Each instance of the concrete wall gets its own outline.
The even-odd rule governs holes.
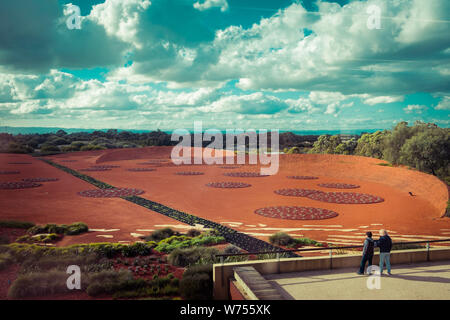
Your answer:
[[[361,258],[361,254],[350,254],[348,255],[334,255],[331,259],[327,256],[321,257],[313,257],[291,258],[250,261],[220,264],[214,264],[213,268],[214,290],[214,299],[219,300],[227,300],[230,298],[229,293],[229,288],[230,278],[234,276],[233,267],[252,266],[263,275],[268,274],[318,270],[325,270],[354,267],[355,269],[359,266]],[[391,252],[391,264],[411,264],[420,262],[450,260],[450,247],[442,248],[431,248],[428,252],[427,249],[403,250],[395,251]],[[379,264],[379,254],[375,253],[373,264]]]

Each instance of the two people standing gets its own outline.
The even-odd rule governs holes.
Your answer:
[[[372,237],[372,232],[367,232],[366,235],[367,237],[364,242],[363,254],[362,257],[359,271],[357,273],[361,275],[364,274],[365,266],[368,261],[368,266],[372,265],[373,256],[375,247],[380,247],[380,262],[379,266],[380,270],[380,274],[382,275],[385,263],[388,275],[391,275],[390,254],[392,247],[392,241],[388,234],[386,230],[382,229],[379,231],[380,237],[378,241],[374,241]]]

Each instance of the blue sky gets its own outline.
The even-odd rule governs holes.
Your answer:
[[[192,127],[194,121],[203,121],[203,127],[223,129],[230,128],[270,128],[284,130],[333,130],[390,128],[400,121],[417,121],[433,122],[443,127],[450,127],[450,2],[446,0],[403,0],[331,1],[309,0],[298,1],[210,0],[45,0],[19,0],[0,2],[0,126],[48,126],[74,128],[171,129]],[[72,12],[73,4],[81,8],[80,29],[68,29],[66,22]],[[375,4],[380,11],[380,29],[368,29],[367,20],[375,18],[366,11]]]

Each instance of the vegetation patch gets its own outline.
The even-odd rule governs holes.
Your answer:
[[[243,188],[250,187],[251,185],[251,184],[240,182],[211,182],[207,184],[206,185],[206,186],[216,188]]]
[[[26,178],[22,179],[23,181],[28,182],[52,182],[60,180],[57,178],[48,178],[42,177],[40,178]]]
[[[0,174],[19,174],[20,172],[21,171],[16,171],[8,170],[10,171],[6,170],[0,170]]]
[[[327,209],[317,208],[311,207],[289,206],[276,206],[272,207],[268,207],[262,208],[255,210],[255,213],[262,216],[272,218],[284,219],[293,220],[317,220],[328,219],[333,218],[338,216],[338,213]]]
[[[7,228],[27,229],[31,228],[31,227],[35,226],[35,224],[31,222],[27,222],[11,220],[4,220],[0,221],[0,227]]]
[[[305,197],[313,193],[321,193],[322,191],[310,189],[281,189],[279,190],[278,190],[273,191],[277,194],[281,195],[288,196]]]
[[[270,175],[262,175],[258,172],[228,172],[223,174],[226,176],[237,177],[266,177]]]
[[[360,188],[360,186],[358,185],[342,183],[321,183],[323,184],[318,184],[318,186],[328,188],[349,189]]]
[[[23,182],[0,182],[0,189],[9,190],[17,189],[21,189],[32,188],[41,186],[43,185],[39,183],[22,181]]]
[[[130,168],[128,169],[127,170],[127,171],[134,172],[149,172],[157,170],[153,168]]]
[[[358,193],[342,192],[316,192],[307,195],[308,198],[315,200],[332,203],[347,204],[368,204],[379,203],[384,201],[384,199],[378,196],[367,194]]]
[[[291,179],[306,180],[310,180],[319,179],[318,177],[312,176],[287,176],[287,178]]]
[[[77,235],[83,233],[88,232],[88,227],[85,223],[81,222],[77,222],[69,225],[62,224],[62,225],[53,224],[49,224],[42,226],[39,225],[31,227],[27,232],[31,235],[46,234],[55,234],[62,235],[60,234],[69,235]]]
[[[177,172],[174,174],[179,175],[184,175],[188,176],[193,175],[204,175],[204,173],[203,172],[187,171],[180,171],[182,172]]]

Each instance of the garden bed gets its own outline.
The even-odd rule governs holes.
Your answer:
[[[206,185],[206,186],[216,188],[244,188],[252,186],[249,184],[241,182],[211,182],[207,184]]]
[[[127,171],[134,172],[149,172],[157,170],[153,168],[130,168],[128,169],[127,170]]]
[[[205,174],[203,172],[189,171],[180,171],[182,172],[178,172],[174,173],[177,175],[201,175]]]
[[[321,183],[323,184],[318,184],[318,186],[328,188],[346,189],[351,189],[360,188],[360,186],[358,185],[342,183]]]
[[[312,176],[287,176],[287,178],[292,179],[306,180],[310,180],[319,179],[318,177]]]
[[[9,162],[8,164],[18,165],[27,164],[33,164],[30,162]]]
[[[104,169],[109,169],[118,168],[121,166],[117,165],[94,165],[89,168]]]
[[[28,182],[52,182],[60,180],[57,178],[50,178],[42,177],[40,178],[26,178],[22,179],[23,181]]]
[[[306,197],[311,194],[314,193],[319,193],[323,191],[308,189],[281,189],[279,190],[278,190],[273,191],[277,194],[287,196]]]
[[[0,189],[5,189],[9,190],[14,189],[22,189],[38,187],[42,185],[43,184],[32,182],[27,182],[24,181],[20,182],[0,182]]]
[[[255,210],[255,213],[262,216],[272,218],[294,220],[320,220],[333,218],[338,216],[338,213],[327,209],[309,207],[293,206],[275,206],[273,207],[268,207],[262,208]]]
[[[144,193],[144,191],[139,189],[131,188],[111,188],[109,189],[95,189],[78,192],[78,195],[85,197],[100,198],[121,197],[125,197],[139,195]]]
[[[260,173],[256,172],[228,172],[223,174],[226,176],[237,177],[267,177],[270,175],[261,175]]]
[[[366,204],[379,203],[384,201],[384,199],[378,196],[367,194],[347,192],[315,192],[307,195],[307,197],[311,199],[325,202],[343,204]]]

